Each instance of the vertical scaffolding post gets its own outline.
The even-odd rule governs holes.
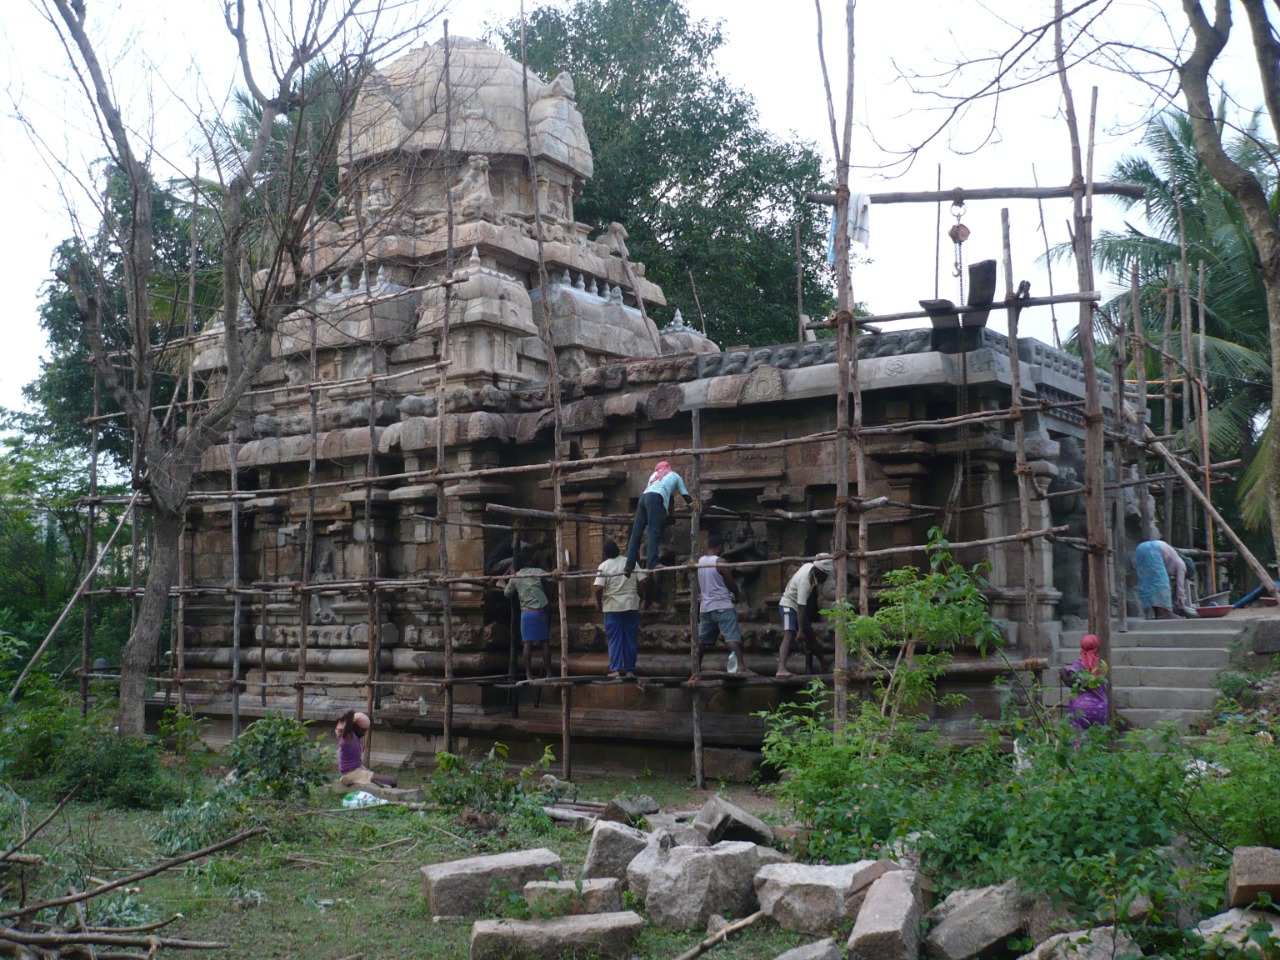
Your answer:
[[[1113,360],[1113,422],[1119,436],[1115,444],[1115,471],[1116,487],[1114,497],[1115,580],[1116,585],[1118,624],[1120,632],[1128,632],[1128,559],[1124,487],[1128,448],[1128,421],[1124,414],[1126,400],[1124,375],[1127,366],[1126,345],[1128,326],[1124,301],[1120,300],[1117,306],[1118,321],[1113,338],[1115,348]]]
[[[702,492],[701,487],[701,456],[698,452],[702,445],[700,410],[695,407],[691,412],[691,443],[694,450],[691,477],[693,488],[693,508],[691,516],[691,558],[696,565],[699,556],[699,549]],[[705,789],[703,738],[701,707],[701,690],[695,682],[691,689],[692,715],[693,765],[697,790]],[[690,607],[689,612],[690,634],[691,673],[696,669],[700,602],[699,583],[696,566],[690,570]]]
[[[1008,315],[1008,356],[1010,367],[1011,414],[1015,441],[1015,467],[1018,495],[1020,533],[1022,537],[1025,598],[1025,619],[1031,656],[1038,656],[1040,647],[1036,566],[1038,558],[1035,539],[1027,535],[1032,531],[1031,509],[1032,477],[1026,456],[1024,413],[1022,399],[1020,359],[1018,341],[1021,308],[1013,285],[1009,213],[1008,208],[1001,208],[1003,262],[1006,284],[1006,300]]]
[[[1138,434],[1142,435],[1149,422],[1147,373],[1146,332],[1141,306],[1138,270],[1136,265],[1131,268],[1130,289],[1130,313],[1133,324],[1134,346],[1134,362],[1136,370],[1138,389],[1138,421],[1135,425]],[[1150,536],[1154,521],[1150,490],[1144,483],[1138,489],[1142,531],[1141,535],[1144,539]],[[1138,457],[1139,476],[1145,478],[1148,473],[1147,459],[1144,453]]]
[[[317,317],[313,308],[310,320],[310,355],[308,392],[310,417],[308,471],[302,564],[299,581],[304,588],[310,583],[314,563],[315,541],[315,523],[318,433],[318,378]],[[295,720],[304,720],[305,681],[307,670],[307,656],[311,595],[304,589],[299,592],[299,621],[298,660],[295,676]],[[262,665],[264,688],[266,681],[266,664],[265,657]]]
[[[240,565],[241,559],[240,536],[241,507],[238,492],[238,469],[234,427],[228,431],[228,448],[230,468],[231,500],[232,568],[230,585],[233,592],[232,644],[230,671],[232,739],[240,734],[240,680],[239,665],[241,642],[242,610],[243,599],[240,593]]]
[[[1194,380],[1196,367],[1192,341],[1193,320],[1191,314],[1191,297],[1189,268],[1186,259],[1185,241],[1182,245],[1179,292],[1181,355],[1183,371],[1181,396],[1182,404],[1182,433],[1184,446],[1191,450],[1191,429],[1196,408]],[[1196,540],[1194,518],[1195,502],[1190,490],[1184,490],[1182,499],[1185,531],[1185,545],[1194,546]]]
[[[1165,307],[1161,362],[1163,379],[1163,415],[1162,432],[1167,435],[1173,435],[1173,400],[1174,368],[1172,348],[1172,334],[1174,307],[1174,267],[1169,267],[1166,274]],[[1162,534],[1165,541],[1174,541],[1174,486],[1172,476],[1166,476],[1163,489],[1164,523]]]
[[[522,0],[520,12],[520,32],[523,116],[527,159],[533,202],[534,226],[537,251],[537,270],[541,301],[539,331],[548,363],[548,388],[554,416],[553,455],[551,462],[551,480],[554,498],[556,563],[553,573],[556,581],[561,660],[560,671],[562,679],[569,676],[569,637],[567,609],[562,567],[565,562],[562,475],[562,460],[564,456],[561,387],[548,300],[548,284],[544,254],[544,236],[540,204],[537,159],[534,153],[530,125],[524,4]],[[572,686],[563,684],[561,690],[562,776],[568,781],[572,776],[571,731]],[[634,289],[643,316],[644,310],[641,293]]]
[[[367,667],[365,712],[370,719],[370,733],[364,739],[364,765],[370,766],[374,712],[378,699],[379,627],[377,582],[378,576],[378,558],[374,535],[373,498],[373,481],[376,470],[377,436],[376,430],[377,414],[377,359],[381,351],[378,346],[374,346],[373,372],[369,376],[368,452],[366,462],[364,508],[365,573],[367,580]],[[368,277],[368,264],[365,260],[363,277]]]
[[[1206,349],[1206,321],[1205,300],[1206,268],[1203,259],[1198,263],[1198,284],[1197,291],[1199,326],[1198,370],[1199,374],[1199,428],[1202,464],[1204,471],[1203,479],[1205,496],[1212,502],[1212,479],[1210,471],[1211,455],[1209,444],[1209,416]],[[1210,512],[1205,510],[1205,538],[1208,557],[1208,593],[1217,592],[1216,557],[1213,517]]]
[[[436,466],[438,474],[444,472],[446,451],[444,417],[449,354],[454,253],[454,211],[452,189],[454,162],[452,152],[452,96],[449,21],[444,19],[444,46],[446,202],[446,260],[443,317],[437,369],[436,409],[437,421]],[[442,737],[445,751],[452,753],[454,749],[454,735],[453,730],[455,695],[453,683],[455,669],[452,624],[452,592],[447,535],[447,507],[442,480],[437,485],[437,532],[439,573],[442,581],[442,625],[444,649],[445,697]],[[513,544],[513,564],[516,555]]]
[[[98,480],[97,471],[98,464],[100,395],[100,378],[95,368],[93,388],[93,417],[91,425],[88,502],[85,527],[84,566],[86,572],[92,570],[96,559],[95,528],[97,509]],[[87,716],[89,697],[89,672],[91,667],[92,615],[92,597],[87,595],[82,598],[82,641],[80,691],[82,716]],[[90,577],[86,589],[92,591],[94,578]]]

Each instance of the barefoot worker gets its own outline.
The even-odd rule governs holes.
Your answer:
[[[645,489],[638,501],[628,546],[624,574],[630,576],[636,565],[642,538],[647,529],[647,561],[650,570],[657,566],[660,540],[673,494],[679,493],[688,505],[692,499],[681,476],[673,470],[666,460],[657,463]]]
[[[718,534],[712,533],[707,536],[706,554],[699,558],[697,570],[700,595],[699,635],[692,679],[697,680],[700,674],[704,648],[714,646],[718,636],[723,636],[738,664],[736,674],[740,676],[755,676],[746,666],[737,615],[733,605],[740,600],[741,594],[729,564],[720,557],[724,539]]]
[[[1140,601],[1148,618],[1161,619],[1186,618],[1197,614],[1188,605],[1186,588],[1187,566],[1184,560],[1169,543],[1157,539],[1142,542],[1135,548],[1135,564]]]
[[[610,666],[609,678],[616,679],[624,676],[634,680],[638,645],[641,594],[645,588],[647,577],[643,571],[632,577],[624,575],[625,562],[615,541],[609,539],[604,542],[603,551],[606,559],[599,565],[593,588],[596,609],[603,614],[604,625],[608,646]]]
[[[520,631],[523,648],[523,659],[527,680],[533,680],[533,658],[536,647],[542,647],[544,663],[544,676],[550,676],[551,658],[549,640],[548,600],[543,579],[549,576],[547,571],[533,565],[533,552],[527,548],[517,556],[515,565],[517,569],[504,589],[504,596],[518,600],[520,611]]]
[[[779,610],[783,634],[779,652],[778,667],[776,676],[784,678],[793,676],[787,668],[787,662],[793,641],[799,636],[807,647],[818,659],[824,673],[827,668],[827,659],[819,647],[812,626],[812,618],[816,613],[819,592],[817,588],[834,573],[834,561],[829,554],[818,554],[814,561],[803,564],[789,581],[779,602]]]
[[[370,727],[370,719],[366,713],[348,710],[338,719],[334,731],[338,742],[338,763],[341,783],[346,786],[364,786],[371,783],[394,788],[397,784],[396,778],[374,773],[362,765],[363,739]]]

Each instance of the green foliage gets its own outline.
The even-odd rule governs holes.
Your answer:
[[[548,833],[552,823],[541,810],[545,800],[536,781],[549,769],[555,758],[549,745],[537,762],[512,776],[507,767],[508,747],[497,742],[485,756],[477,759],[443,752],[437,755],[437,768],[426,785],[429,799],[443,807],[460,810],[467,807],[480,811],[514,816],[523,830],[536,835]]]
[[[880,594],[878,610],[870,617],[862,617],[847,601],[823,612],[832,621],[843,624],[846,641],[865,667],[880,671],[872,685],[883,715],[893,717],[901,711],[936,699],[936,683],[951,662],[953,649],[968,642],[984,656],[1003,644],[1003,634],[990,615],[985,594],[989,562],[983,561],[968,570],[954,560],[939,528],[930,529],[927,553],[930,566],[927,572],[911,566],[891,570],[884,576],[888,587]]]
[[[310,788],[327,781],[329,761],[322,754],[309,732],[309,722],[301,722],[272,713],[251,725],[227,746],[227,758],[239,781],[249,793],[262,793],[279,800],[308,795]]]
[[[575,218],[601,231],[613,220],[626,225],[630,258],[647,264],[647,278],[662,285],[669,303],[680,306],[686,318],[696,324],[695,286],[710,336],[726,345],[795,341],[795,227],[800,230],[806,312],[821,316],[830,306],[826,210],[804,202],[805,193],[823,187],[821,158],[813,147],[794,138],[782,139],[762,128],[752,99],[718,73],[714,63],[725,38],[719,23],[694,18],[683,0],[577,0],[562,6],[542,6],[530,12],[525,33],[529,68],[548,78],[567,70],[573,78],[577,102],[594,155],[595,174],[575,204]],[[496,28],[497,39],[513,56],[520,57],[519,21],[510,21]]]
[[[95,733],[101,722],[94,714],[87,720],[83,718],[73,695],[43,674],[35,672],[27,680],[22,691],[23,699],[5,709],[0,726],[0,771],[5,777],[20,781],[44,778],[58,770],[68,747]]]
[[[142,738],[118,735],[101,728],[86,737],[75,740],[61,751],[57,770],[50,783],[54,795],[66,795],[80,780],[85,781],[77,800],[98,800],[117,808],[159,809],[180,799],[184,792],[180,783],[160,766],[156,744]]]
[[[1237,845],[1280,847],[1280,825],[1274,814],[1275,798],[1280,795],[1280,751],[1277,747],[1275,733],[1267,728],[1251,733],[1242,722],[1232,721],[1210,731],[1206,738],[1196,745],[1196,755],[1188,765],[1185,805],[1187,818],[1194,834],[1221,852],[1228,852]]]
[[[175,754],[186,755],[201,741],[202,733],[209,725],[209,720],[178,704],[166,711],[157,724],[157,734],[162,740],[171,741],[171,749]]]

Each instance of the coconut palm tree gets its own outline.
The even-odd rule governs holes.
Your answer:
[[[1142,184],[1147,189],[1143,200],[1118,199],[1130,209],[1142,205],[1146,226],[1127,223],[1124,231],[1102,231],[1094,242],[1098,272],[1111,275],[1119,292],[1098,311],[1099,363],[1111,364],[1118,315],[1128,309],[1130,277],[1137,269],[1141,327],[1146,340],[1158,347],[1163,343],[1168,293],[1173,292],[1172,353],[1182,361],[1182,325],[1192,324],[1192,360],[1198,365],[1200,346],[1197,272],[1203,262],[1205,273],[1203,330],[1206,380],[1210,392],[1209,445],[1214,460],[1243,457],[1250,466],[1234,489],[1223,489],[1219,508],[1265,538],[1269,525],[1265,444],[1269,443],[1270,375],[1270,339],[1264,287],[1258,268],[1258,255],[1238,203],[1205,171],[1196,154],[1189,118],[1173,110],[1152,120],[1143,138],[1144,153],[1122,158],[1110,173],[1111,179]],[[1272,196],[1276,195],[1275,148],[1261,139],[1256,120],[1228,145],[1233,159],[1257,174]],[[1200,450],[1198,417],[1188,433],[1182,430],[1181,394],[1176,395],[1172,422],[1164,423],[1164,404],[1152,403],[1152,426],[1158,433],[1178,434],[1178,445]],[[1158,381],[1164,376],[1159,354],[1147,350],[1147,380]],[[1192,309],[1185,317],[1178,291],[1185,261]],[[1137,376],[1132,348],[1127,378]],[[1053,256],[1067,256],[1069,248],[1058,248]]]

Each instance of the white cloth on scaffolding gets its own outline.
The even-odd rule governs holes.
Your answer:
[[[864,193],[854,193],[850,195],[847,218],[848,222],[848,236],[850,244],[857,243],[864,249],[869,249],[870,222],[869,224],[871,200],[869,195]],[[835,265],[836,213],[834,207],[829,227],[828,248],[828,264]]]

